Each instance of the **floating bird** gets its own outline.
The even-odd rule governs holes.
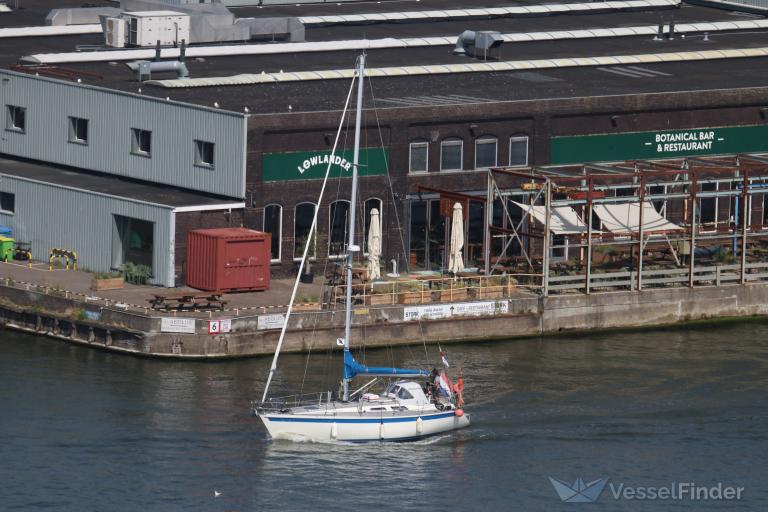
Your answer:
[[[214,102],[213,106],[216,108],[219,108],[219,104],[218,102]]]
[[[214,490],[214,497],[219,497],[222,493],[216,490]]]
[[[251,112],[250,111],[248,107],[246,105],[244,108],[244,112],[247,113]]]

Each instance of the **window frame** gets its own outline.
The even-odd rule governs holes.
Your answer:
[[[313,217],[317,211],[318,205],[310,201],[303,201],[294,205],[293,225],[293,262],[301,261],[303,252],[303,246],[299,252],[299,256],[296,256],[297,252],[296,241],[297,243],[296,230],[296,221],[298,208],[303,205],[312,205],[314,209],[313,212]],[[311,251],[314,255],[307,258],[311,261],[315,261],[317,256],[317,241],[318,235],[316,230]],[[310,224],[310,232],[311,230],[311,222]]]
[[[443,172],[459,171],[463,171],[463,160],[464,156],[463,149],[464,139],[457,137],[452,137],[443,139],[440,144],[440,171]],[[445,147],[453,147],[458,145],[459,149],[459,168],[444,168],[443,166],[444,162],[443,158],[444,152]]]
[[[15,215],[15,193],[12,192],[0,191],[0,213],[8,215]],[[12,209],[6,209],[5,207],[3,198],[9,196],[13,204]]]
[[[194,165],[198,167],[209,169],[215,169],[215,142],[206,141],[201,139],[194,139]],[[204,153],[203,149],[206,145],[210,145],[211,149],[211,161],[207,162],[204,158]]]
[[[347,222],[343,223],[345,235],[346,235],[342,241],[342,247],[348,243],[348,231],[347,233],[349,215],[351,208],[351,201],[343,199],[338,199],[329,203],[328,212],[328,237],[327,256],[329,260],[334,260],[343,259],[346,255],[345,253],[331,254],[331,238],[333,227],[333,221],[334,205],[341,203],[347,203]]]
[[[514,135],[509,138],[508,147],[508,159],[509,167],[528,167],[530,160],[530,137],[527,135]],[[520,142],[525,141],[526,142],[525,146],[526,150],[525,155],[525,164],[512,164],[512,144],[515,142]]]
[[[415,140],[409,143],[409,173],[414,174],[424,174],[429,172],[429,142],[425,140]],[[415,147],[418,148],[422,148],[422,147],[426,150],[425,159],[425,168],[422,170],[414,170],[412,165],[413,161],[413,151]]]
[[[484,135],[475,139],[475,158],[474,165],[475,169],[487,169],[498,166],[498,138],[492,135]],[[488,166],[480,166],[478,163],[478,145],[489,145],[493,143],[495,147],[494,156],[494,161],[492,165]]]
[[[75,116],[68,116],[68,142],[71,143],[85,146],[89,146],[89,136],[90,132],[89,127],[89,119]],[[84,138],[79,137],[78,128],[81,122],[84,122],[85,130]]]
[[[277,203],[271,203],[264,206],[264,209],[262,217],[262,231],[266,233],[266,218],[267,220],[266,212],[268,207],[275,207],[279,208],[278,223],[278,253],[276,259],[271,257],[271,246],[270,249],[270,263],[280,263],[282,260],[282,243],[283,221],[283,206]],[[274,233],[269,232],[274,238]]]
[[[131,128],[131,151],[130,151],[132,155],[140,156],[150,158],[152,157],[152,131],[140,128]],[[141,149],[141,133],[149,133],[149,147],[146,151]]]
[[[6,104],[6,131],[23,134],[27,134],[26,112],[27,108],[15,105]],[[12,112],[18,112],[19,110],[22,114],[22,126],[15,125],[16,119]]]

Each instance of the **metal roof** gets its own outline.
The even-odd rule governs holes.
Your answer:
[[[447,19],[481,17],[494,17],[538,14],[587,12],[591,11],[666,7],[680,5],[680,0],[625,0],[588,3],[565,3],[537,5],[464,9],[374,13],[324,16],[306,16],[298,18],[306,25],[359,23],[370,22],[422,21],[433,19]]]
[[[360,50],[390,48],[406,48],[430,46],[445,46],[455,44],[457,35],[417,38],[388,38],[369,40],[321,41],[290,43],[201,46],[190,47],[186,51],[187,57],[204,57],[250,55],[292,54],[314,52]],[[561,31],[553,31],[501,34],[505,42],[520,42],[652,35],[657,32],[657,25],[644,26],[601,28]],[[129,49],[121,50],[36,54],[23,57],[22,61],[37,64],[55,64],[77,62],[100,62],[154,58],[155,49]],[[692,33],[763,29],[768,28],[768,19],[758,19],[699,23],[680,24],[675,27],[677,33]],[[166,48],[161,50],[161,58],[178,58],[179,48]]]
[[[514,71],[518,70],[594,66],[607,66],[637,64],[743,58],[768,56],[768,47],[695,51],[609,56],[507,61],[469,62],[457,64],[445,64],[373,68],[365,70],[368,77],[389,77]],[[168,88],[184,88],[262,84],[280,82],[300,82],[316,80],[352,79],[354,69],[345,69],[252,74],[243,74],[225,77],[219,77],[161,80],[151,80],[146,83],[151,85]]]
[[[102,33],[102,29],[100,24],[85,24],[81,25],[66,25],[44,26],[20,27],[0,28],[0,38],[28,37],[68,35],[87,34]]]

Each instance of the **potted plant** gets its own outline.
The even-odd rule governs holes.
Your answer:
[[[468,299],[468,289],[464,283],[460,281],[452,279],[448,279],[442,283],[439,293],[439,300],[442,302],[449,302],[464,301]]]
[[[429,291],[425,290],[424,283],[417,281],[406,281],[397,284],[398,301],[399,304],[417,304],[430,301],[431,299]]]
[[[124,286],[125,278],[118,272],[112,272],[108,273],[100,272],[93,273],[91,284],[91,290],[96,291],[118,289],[122,289]]]
[[[152,276],[152,268],[146,265],[136,264],[131,262],[127,262],[120,266],[121,273],[124,277],[124,280],[135,285],[145,285]]]
[[[372,284],[365,301],[366,305],[386,305],[395,303],[395,297],[393,292],[395,285],[394,283],[375,283],[377,284]]]

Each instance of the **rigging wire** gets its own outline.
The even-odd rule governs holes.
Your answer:
[[[407,251],[405,246],[402,227],[399,216],[398,209],[389,171],[388,159],[384,158],[386,169],[386,175],[393,206],[392,210],[394,211],[403,254],[404,262],[407,269],[408,265]],[[367,77],[372,100],[382,151],[384,151],[384,143],[382,134],[381,125],[376,106],[376,97],[374,91],[371,76]],[[419,327],[422,343],[424,350],[425,358],[429,358],[422,322],[420,316],[417,320]]]
[[[319,209],[325,190],[333,159],[329,157],[329,161],[326,171],[325,176],[318,200],[318,206],[315,210],[312,223],[294,284],[286,315],[272,362],[262,398],[262,404],[266,401],[267,396],[272,379],[276,370],[276,366],[280,351],[283,343],[301,276],[307,258],[311,240],[314,233],[316,232]],[[337,146],[342,129],[344,120],[342,115],[336,135],[331,155],[335,155]],[[343,112],[347,111],[357,77],[353,75]]]
[[[315,338],[316,330],[320,315],[315,315],[315,320],[310,338],[301,385],[302,394],[308,372],[310,358]],[[346,128],[341,146],[342,150],[342,154],[346,152],[348,145],[349,130],[351,117],[351,112],[347,111],[342,115],[342,118],[346,117]],[[333,350],[333,344],[329,349],[325,370],[323,373],[323,388],[328,387],[328,378],[331,373],[330,367]],[[334,201],[329,203],[329,231],[327,247],[329,257],[330,255],[330,238],[332,225],[334,216],[331,216],[330,206]],[[335,197],[337,201],[341,194],[341,177],[335,180],[337,184]],[[328,267],[330,263],[330,258],[326,257],[324,263],[322,276],[327,275]],[[317,242],[319,237],[318,233],[315,233],[315,247],[317,247]],[[319,214],[322,204],[318,203],[316,207]],[[347,225],[345,221],[345,234]]]

